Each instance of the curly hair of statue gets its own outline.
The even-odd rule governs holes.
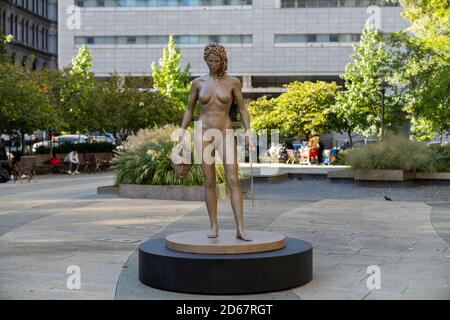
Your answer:
[[[220,79],[225,79],[228,67],[228,60],[226,51],[224,46],[218,43],[214,42],[206,46],[204,50],[204,60],[206,61],[208,57],[210,54],[214,54],[220,57],[221,61],[221,66],[219,70],[217,72],[217,77]]]

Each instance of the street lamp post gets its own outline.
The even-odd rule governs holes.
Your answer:
[[[387,84],[383,79],[379,85],[379,91],[380,91],[382,95],[381,106],[381,140],[383,140],[384,134],[384,114],[385,108],[384,104],[386,88],[387,88]]]

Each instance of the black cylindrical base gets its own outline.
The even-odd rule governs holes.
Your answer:
[[[286,238],[286,246],[278,250],[258,253],[236,254],[202,254],[178,252],[165,247],[165,239],[158,239],[146,241],[139,246],[139,278],[141,282],[149,286],[165,290],[182,292],[208,294],[244,294],[284,290],[303,285],[311,281],[313,273],[312,256],[312,245],[302,240],[290,238]]]

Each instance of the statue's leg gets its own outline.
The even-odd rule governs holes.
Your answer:
[[[204,196],[211,225],[211,229],[208,235],[209,238],[214,238],[218,237],[217,207],[216,183],[215,164],[209,164],[202,160],[201,167],[204,178]],[[211,142],[209,141],[202,141],[202,152]],[[213,148],[213,150],[213,156],[215,153]]]
[[[231,204],[233,211],[236,225],[237,229],[236,238],[247,241],[251,241],[253,239],[244,232],[243,213],[243,203],[242,194],[239,181],[238,175],[238,171],[237,150],[236,144],[233,137],[233,139],[224,139],[225,141],[221,147],[217,147],[219,154],[221,160],[223,164],[231,199]],[[227,156],[227,152],[234,152],[233,157]]]

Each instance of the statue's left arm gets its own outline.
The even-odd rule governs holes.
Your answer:
[[[246,130],[250,129],[250,121],[248,112],[244,102],[244,99],[242,93],[242,89],[240,80],[237,78],[233,78],[233,94],[239,109],[239,111],[241,115],[241,120]]]

